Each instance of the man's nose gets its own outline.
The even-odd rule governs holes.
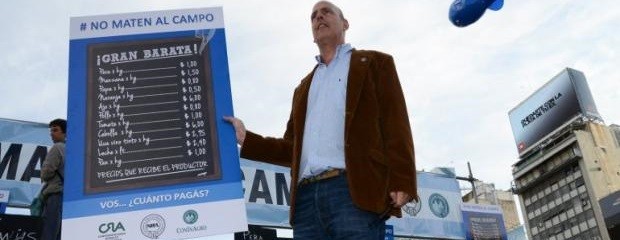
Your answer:
[[[317,13],[314,19],[315,21],[322,20],[324,18],[324,14],[320,13],[322,12],[317,12]]]

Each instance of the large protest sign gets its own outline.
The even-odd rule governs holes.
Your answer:
[[[238,156],[233,128],[221,119],[226,115],[233,115],[225,40],[223,13],[221,7],[97,16],[71,18],[68,132],[63,221],[63,239],[180,239],[242,231],[247,227]]]

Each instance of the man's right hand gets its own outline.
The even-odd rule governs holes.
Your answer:
[[[223,116],[224,120],[232,124],[235,130],[237,142],[240,146],[243,146],[243,143],[246,135],[246,131],[247,131],[243,123],[240,119],[230,116]]]

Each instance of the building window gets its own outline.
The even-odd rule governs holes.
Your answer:
[[[594,218],[590,218],[589,220],[588,218],[588,224],[590,228],[594,228],[597,227],[596,222]]]
[[[588,227],[586,222],[581,222],[579,225],[579,230],[580,228],[581,232],[583,232],[587,231]]]
[[[580,232],[578,226],[573,226],[571,229],[573,235],[578,235]]]
[[[570,229],[566,229],[564,232],[564,237],[567,239],[573,236],[572,235],[570,232]]]
[[[613,134],[615,138],[616,146],[619,147],[620,147],[620,127],[614,127],[613,132]]]
[[[574,155],[577,156],[581,157],[582,155],[581,156],[581,151],[579,147],[576,145],[574,145],[573,150]]]

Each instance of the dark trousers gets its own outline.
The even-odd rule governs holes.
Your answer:
[[[62,209],[62,193],[55,193],[47,196],[44,203],[42,215],[43,222],[43,226],[41,236],[41,240],[61,240],[61,225],[62,217],[61,219]]]
[[[300,186],[298,189],[295,205],[295,214],[293,220],[293,231],[294,239],[299,240],[343,240],[347,239],[354,240],[383,240],[385,233],[385,220],[380,218],[379,214],[359,209],[354,205],[350,196],[346,174],[340,176]]]

